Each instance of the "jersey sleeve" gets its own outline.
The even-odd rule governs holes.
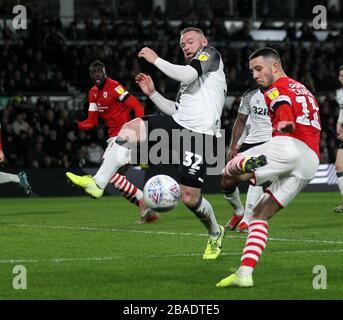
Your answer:
[[[96,102],[96,93],[94,91],[90,90],[88,95],[89,107],[88,111],[92,111],[97,112],[98,110],[98,108]]]
[[[287,90],[282,87],[278,86],[273,86],[272,88],[265,92],[264,97],[265,95],[265,100],[267,105],[273,113],[277,108],[277,107],[283,104],[287,104],[292,107],[292,103],[291,99]]]
[[[123,102],[130,97],[130,93],[125,89],[126,88],[119,83],[117,82],[113,84],[113,90],[115,94],[116,98],[117,96],[118,101]]]
[[[243,94],[238,110],[238,112],[243,114],[248,115],[250,114],[250,104],[251,98],[254,94],[257,91],[255,90],[248,90]]]
[[[201,50],[200,50],[192,60],[190,64],[198,73],[199,78],[202,74],[204,74],[208,72],[213,72],[219,69],[220,61],[220,55],[218,51],[214,48],[212,47],[205,47]]]

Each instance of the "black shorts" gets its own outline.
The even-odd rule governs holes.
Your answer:
[[[239,153],[241,153],[250,149],[256,146],[266,143],[267,141],[263,142],[255,143],[252,144],[244,143],[240,146],[239,151]]]
[[[165,153],[165,155],[169,155],[168,163],[165,161],[153,164],[173,164],[178,167],[179,181],[182,184],[190,187],[201,188],[203,184],[207,166],[206,160],[209,158],[206,156],[205,151],[207,143],[213,143],[212,147],[213,153],[216,153],[216,137],[214,136],[198,133],[185,128],[178,124],[171,116],[161,115],[154,115],[150,116],[144,116],[142,119],[146,126],[149,138],[148,147],[149,151],[153,151],[154,145],[160,144],[160,151]],[[161,137],[158,141],[151,141],[152,136],[156,140],[156,136]],[[149,163],[152,163],[151,158],[151,152],[149,152]],[[160,143],[164,140],[165,139],[166,143]],[[165,136],[169,137],[168,142]],[[161,138],[162,134],[165,138]],[[155,134],[152,134],[153,130]]]
[[[343,144],[341,141],[338,145],[338,149],[343,149]]]

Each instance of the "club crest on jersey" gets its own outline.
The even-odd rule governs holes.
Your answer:
[[[120,95],[122,95],[125,91],[123,87],[121,86],[117,86],[115,89],[116,92]]]
[[[277,88],[273,88],[266,93],[270,100],[273,100],[277,98],[280,94]]]
[[[198,56],[198,60],[203,61],[201,62],[207,61],[210,57],[210,55],[208,53],[204,52],[202,53]]]
[[[104,91],[103,93],[103,97],[106,98],[107,98],[108,94],[107,91]]]

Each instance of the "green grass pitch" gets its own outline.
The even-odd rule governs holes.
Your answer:
[[[245,236],[232,232],[225,236],[221,258],[214,261],[203,261],[202,256],[207,240],[204,228],[188,209],[180,204],[171,212],[162,214],[159,222],[148,225],[134,223],[138,218],[137,208],[120,197],[107,197],[97,200],[86,198],[48,198],[0,199],[0,299],[142,299],[146,300],[163,299],[205,300],[254,299],[343,299],[342,267],[343,263],[343,215],[333,213],[332,208],[339,202],[340,196],[337,192],[326,193],[302,193],[285,209],[279,212],[270,222],[269,243],[254,273],[255,288],[246,289],[219,289],[214,286],[217,282],[231,273],[231,269],[239,266]],[[219,222],[225,224],[232,212],[221,195],[207,195],[215,210]],[[315,276],[312,269],[317,265],[324,265],[327,271],[327,289],[314,290],[312,282]],[[27,273],[27,289],[14,290],[12,283],[15,276],[12,269],[17,265],[25,266]]]

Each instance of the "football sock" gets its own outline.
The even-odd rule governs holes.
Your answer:
[[[259,200],[263,194],[263,187],[259,186],[252,186],[250,185],[248,189],[245,206],[244,214],[244,218],[243,218],[245,222],[250,222],[252,218],[253,214],[253,210]]]
[[[337,181],[340,192],[342,196],[343,199],[343,172],[338,172],[337,175]]]
[[[227,190],[224,194],[224,197],[230,204],[234,209],[234,213],[237,215],[242,216],[244,213],[244,207],[240,199],[240,193],[238,187],[236,187],[233,193],[227,192]]]
[[[8,173],[0,172],[0,184],[12,182],[17,183],[21,182],[19,180],[19,179],[18,175]]]
[[[242,168],[242,164],[244,160],[247,156],[244,154],[237,154],[237,156],[230,160],[226,165],[224,169],[224,171],[225,175],[230,176],[232,177],[237,176],[243,173]]]
[[[201,196],[198,202],[195,207],[189,209],[197,216],[199,220],[203,223],[207,230],[209,235],[209,238],[213,239],[217,239],[220,235],[220,229],[216,220],[216,218],[213,209],[211,205],[206,199]]]
[[[117,173],[111,178],[110,183],[112,183],[114,187],[120,191],[121,191],[121,195],[129,201],[137,206],[139,206],[139,202],[143,197],[143,192],[139,189],[136,186],[126,179],[126,177]]]
[[[98,187],[102,189],[106,189],[105,188],[111,179],[120,167],[130,162],[130,150],[126,147],[123,146],[123,144],[117,144],[118,139],[120,143],[124,140],[117,137],[116,141],[111,142],[106,151],[106,155],[104,160],[101,166],[95,176],[93,177]]]
[[[248,235],[242,255],[241,260],[242,263],[240,268],[238,269],[237,274],[239,277],[243,277],[251,275],[260,257],[267,244],[268,234],[268,222],[263,220],[254,220],[250,223],[248,231]]]

